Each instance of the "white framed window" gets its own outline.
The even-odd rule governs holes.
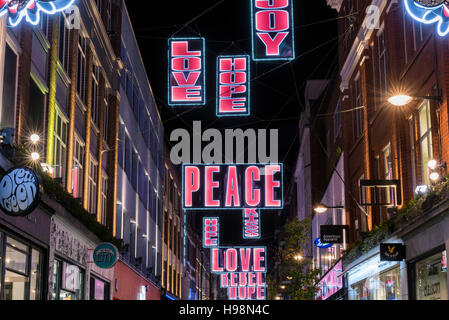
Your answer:
[[[94,64],[93,66],[92,73],[92,99],[91,116],[92,120],[97,127],[98,129],[99,125],[98,117],[99,111],[99,82],[100,70],[99,66],[98,66]]]
[[[418,118],[419,126],[418,125],[419,133],[419,143],[421,154],[421,164],[422,178],[423,176],[422,182],[427,185],[430,183],[428,175],[427,166],[429,160],[433,159],[432,133],[431,120],[431,112],[430,103],[427,99],[420,107],[418,113],[419,114]]]
[[[103,170],[102,175],[101,194],[101,223],[104,225],[106,225],[107,210],[107,201],[108,181],[108,177],[107,175]]]
[[[89,196],[88,207],[88,211],[93,214],[97,214],[97,189],[98,167],[98,162],[94,158],[92,154],[91,154],[90,158],[89,175],[88,192]]]
[[[363,112],[362,105],[362,100],[361,83],[360,74],[358,74],[355,79],[354,82],[353,90],[354,102],[355,103],[354,107],[359,109],[354,110],[353,113],[353,120],[354,140],[355,140],[360,136],[363,134],[364,126]]]
[[[59,48],[58,57],[62,67],[68,74],[69,70],[69,66],[70,56],[69,52],[70,48],[70,31],[67,27],[65,14],[61,12],[60,19],[59,42]]]
[[[80,34],[78,41],[78,69],[77,74],[78,72],[77,79],[77,93],[80,99],[86,104],[86,76],[87,56],[88,44],[88,40]]]
[[[379,88],[383,95],[387,92],[387,83],[386,56],[386,52],[385,35],[384,30],[381,30],[378,35],[378,46],[379,68]]]
[[[416,181],[416,168],[415,147],[415,124],[413,116],[408,119],[409,126],[410,144],[411,148],[410,149],[410,156],[412,168],[412,182],[413,190],[415,190],[417,184]]]
[[[83,187],[84,173],[83,166],[85,154],[85,143],[75,134],[73,159],[72,178],[72,194],[74,198],[82,198],[83,192]]]
[[[67,141],[68,123],[67,119],[57,106],[55,116],[54,139],[54,144],[53,175],[54,178],[65,178],[66,160],[67,149],[66,145]]]

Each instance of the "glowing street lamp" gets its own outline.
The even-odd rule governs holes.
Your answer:
[[[342,206],[327,206],[323,204],[317,204],[319,205],[315,206],[314,211],[319,214],[323,214],[324,213],[329,209],[344,209],[344,207]]]
[[[33,144],[37,144],[39,142],[40,138],[38,134],[33,134],[30,136],[30,140]]]
[[[32,152],[31,155],[31,159],[32,161],[36,161],[40,159],[40,154],[37,152]]]
[[[408,104],[413,100],[421,99],[428,100],[433,100],[437,101],[441,103],[442,101],[442,97],[440,96],[411,96],[406,94],[400,93],[393,95],[387,99],[389,103],[395,106],[404,106]]]

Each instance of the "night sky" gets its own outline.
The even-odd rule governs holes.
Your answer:
[[[222,0],[207,1],[203,0],[187,1],[183,0],[159,1],[148,1],[126,0],[127,6],[154,94],[164,123],[166,142],[174,128],[186,128],[190,133],[193,120],[201,120],[203,129],[210,128],[224,129],[229,128],[254,128],[279,129],[279,161],[284,163],[284,194],[287,190],[298,154],[298,126],[300,113],[304,104],[303,98],[306,80],[329,78],[335,70],[337,59],[337,34],[336,11],[328,7],[325,0],[294,0],[296,60],[281,67],[284,62],[251,62],[252,78],[259,77],[251,86],[251,117],[217,118],[215,114],[216,56],[223,54],[251,54],[251,37],[250,0]],[[167,60],[168,40],[175,32],[177,37],[196,37],[201,36],[206,38],[207,90],[207,105],[203,107],[181,107],[175,108],[167,106]],[[222,245],[242,244],[241,231],[241,212],[235,212],[222,221],[222,229],[226,231],[226,235],[222,240]],[[271,236],[273,217],[269,211],[264,211],[262,223],[263,231],[261,244],[266,244]],[[184,24],[201,15],[201,16],[183,28]],[[206,12],[217,3],[216,7]],[[210,216],[217,215],[210,212]],[[233,234],[230,230],[237,230]]]

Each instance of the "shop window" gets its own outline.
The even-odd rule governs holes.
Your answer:
[[[53,291],[52,300],[84,300],[84,289],[85,275],[84,270],[75,265],[66,262],[61,260],[56,259],[54,260],[53,277]]]
[[[6,300],[37,300],[41,299],[42,267],[42,255],[40,251],[20,241],[0,233],[0,243],[2,252],[5,252],[5,260],[2,259],[2,264],[0,269],[4,270],[3,286],[1,292],[1,299]]]
[[[350,300],[402,300],[400,270],[399,266],[394,268],[381,273],[376,273],[369,277],[350,286]]]
[[[443,251],[416,263],[415,269],[416,275],[416,300],[448,300],[447,274],[446,257],[446,252]]]
[[[90,300],[110,300],[110,284],[98,279],[94,277],[90,277]]]

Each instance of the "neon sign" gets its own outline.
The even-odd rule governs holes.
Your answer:
[[[220,283],[220,288],[227,288],[228,299],[233,300],[263,300],[267,297],[265,296],[266,288],[266,247],[221,247],[221,248],[211,248],[211,272],[219,275]]]
[[[404,4],[407,11],[410,16],[414,19],[424,24],[437,24],[437,33],[441,36],[446,36],[449,32],[449,5],[446,0],[404,0]]]
[[[317,296],[317,300],[326,300],[341,289],[343,288],[343,277],[342,279],[343,267],[341,259],[320,281],[318,285],[319,291]]]
[[[184,164],[182,169],[183,189],[183,209],[188,210],[231,209],[258,208],[261,209],[281,209],[283,205],[283,164],[192,164],[186,165]]]
[[[205,248],[218,247],[219,245],[219,218],[210,218],[204,217],[203,220],[203,247]]]
[[[258,239],[261,237],[260,224],[260,216],[259,212],[255,209],[244,209],[243,212],[243,238],[246,239]]]
[[[206,101],[205,60],[205,38],[171,38],[169,41],[169,79],[168,105],[174,106],[205,105]]]
[[[331,243],[323,243],[321,242],[321,238],[319,237],[315,239],[314,243],[316,247],[324,249],[332,247],[334,245]]]
[[[246,55],[242,55],[240,56],[218,56],[217,61],[217,116],[245,116],[249,115],[250,109],[250,58]]]
[[[252,30],[252,57],[254,61],[269,60],[295,60],[294,36],[293,1],[294,0],[251,0]]]
[[[33,25],[38,25],[40,22],[40,16],[41,12],[51,15],[65,10],[73,4],[75,0],[5,0],[0,0],[0,17],[6,15],[8,16],[8,25],[12,27],[19,25],[24,18],[29,23]]]

